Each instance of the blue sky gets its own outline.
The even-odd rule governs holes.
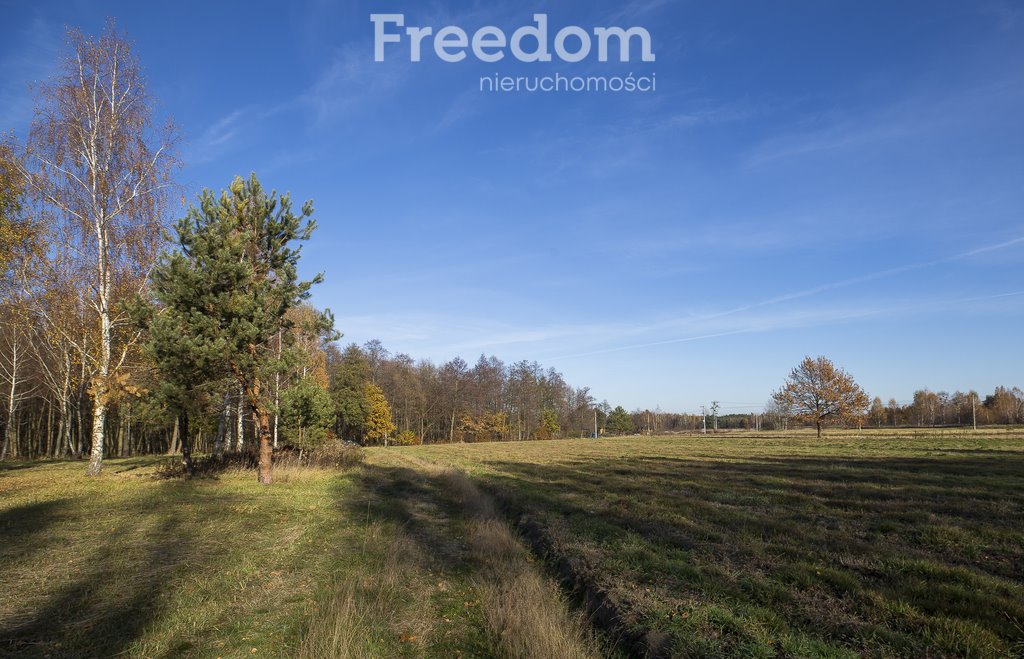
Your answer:
[[[534,358],[615,405],[688,411],[717,398],[727,412],[757,409],[805,354],[825,354],[852,373],[872,396],[907,400],[915,388],[950,390],[1024,384],[1020,333],[1024,300],[1024,6],[1009,2],[551,2],[547,3],[381,2],[0,2],[0,127],[24,135],[33,105],[25,86],[52,73],[65,23],[98,33],[108,15],[133,39],[161,113],[173,116],[184,136],[182,181],[189,197],[254,170],[266,185],[315,202],[320,230],[304,251],[305,269],[327,275],[313,302],[333,309],[346,342],[380,338],[389,349],[440,362],[459,354],[472,363],[483,352],[509,361]],[[387,46],[385,62],[374,62],[372,13],[404,13],[407,25],[518,28],[545,12],[552,27],[640,26],[650,30],[656,62],[519,63],[441,62],[430,52],[413,64],[403,46]],[[491,93],[478,91],[481,75],[656,75],[657,91],[644,93]]]

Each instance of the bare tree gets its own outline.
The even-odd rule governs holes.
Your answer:
[[[22,376],[28,354],[28,328],[27,315],[22,304],[14,302],[4,304],[0,311],[0,367],[0,381],[4,386],[4,431],[0,456],[0,460],[6,459],[11,445],[11,440],[16,421],[18,408],[23,400],[32,393],[25,385]]]
[[[87,356],[94,372],[90,388],[93,404],[91,457],[87,474],[99,474],[104,453],[104,430],[115,379],[127,359],[134,340],[129,319],[118,302],[143,286],[159,246],[171,177],[178,164],[173,151],[176,136],[172,124],[156,127],[141,68],[129,45],[110,22],[100,37],[87,36],[74,29],[68,29],[66,50],[56,77],[40,88],[36,117],[29,134],[27,181],[48,214],[54,248],[51,260],[66,269],[85,275],[89,301],[98,329],[98,340]]]

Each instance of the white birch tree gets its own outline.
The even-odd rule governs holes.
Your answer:
[[[87,356],[94,373],[89,391],[92,399],[91,455],[87,474],[98,475],[102,467],[106,419],[117,376],[128,358],[136,336],[120,302],[143,286],[160,244],[164,213],[177,161],[174,154],[175,134],[172,124],[156,127],[141,68],[127,41],[117,33],[112,21],[102,35],[93,38],[70,28],[58,75],[40,87],[36,116],[30,131],[26,175],[30,190],[46,210],[53,249],[50,257],[64,268],[84,275],[99,340]]]

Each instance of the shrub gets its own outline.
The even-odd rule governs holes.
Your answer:
[[[396,435],[393,441],[394,444],[400,446],[405,446],[418,445],[422,444],[422,439],[414,432],[410,430],[403,430]]]
[[[327,438],[313,450],[295,450],[283,451],[275,457],[275,464],[290,464],[296,466],[311,466],[315,467],[343,469],[354,467],[361,463],[364,458],[364,450],[356,444],[339,440],[328,434]]]

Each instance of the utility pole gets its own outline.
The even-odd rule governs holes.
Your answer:
[[[594,414],[594,437],[596,440],[599,436],[598,431],[598,412],[595,407]]]
[[[977,396],[973,391],[971,396],[972,402],[972,422],[973,430],[977,431],[976,414],[976,408]]]
[[[706,407],[702,405],[701,410],[702,408],[702,434],[706,434],[707,430],[706,417]]]

